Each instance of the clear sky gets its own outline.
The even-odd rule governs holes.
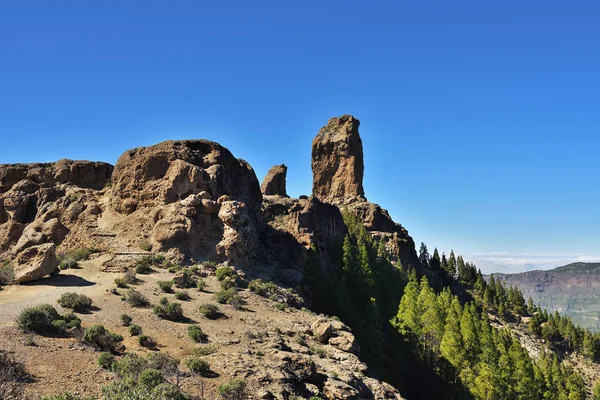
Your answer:
[[[328,1],[34,1],[0,1],[0,163],[50,161],[62,158],[103,160],[114,163],[124,150],[173,138],[206,138],[220,142],[253,166],[260,181],[272,164],[288,164],[288,192],[294,196],[311,193],[310,141],[329,117],[350,113],[360,119],[365,155],[365,187],[367,198],[382,205],[419,241],[448,252],[452,248],[488,271],[546,267],[577,259],[600,258],[600,182],[600,4],[597,0],[551,1]]]

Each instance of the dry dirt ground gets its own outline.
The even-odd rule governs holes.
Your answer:
[[[289,346],[305,354],[309,353],[308,348],[297,348],[293,335],[297,332],[306,331],[317,317],[311,313],[289,308],[282,311],[275,308],[272,302],[246,290],[239,292],[247,304],[239,312],[229,305],[218,305],[227,318],[210,321],[198,313],[197,308],[202,303],[216,304],[213,293],[219,289],[219,283],[213,275],[204,279],[208,285],[204,293],[194,289],[186,289],[192,300],[182,302],[184,313],[191,321],[180,323],[163,320],[154,315],[151,308],[133,308],[109,291],[114,285],[113,280],[121,274],[101,272],[100,268],[107,255],[80,263],[81,268],[62,271],[60,275],[46,278],[30,284],[9,286],[0,291],[0,348],[13,351],[21,357],[33,379],[26,387],[29,393],[39,396],[57,394],[66,390],[82,395],[99,397],[102,385],[115,378],[97,365],[98,352],[84,345],[77,338],[58,338],[23,334],[15,327],[15,318],[23,308],[42,303],[52,303],[61,312],[66,312],[55,303],[63,292],[76,292],[89,296],[98,309],[86,314],[79,314],[84,328],[92,324],[102,324],[111,331],[123,335],[127,352],[146,353],[152,351],[139,346],[136,337],[129,337],[128,328],[121,326],[120,315],[126,313],[133,317],[133,323],[141,325],[144,333],[157,340],[159,351],[168,353],[183,360],[198,346],[188,337],[187,330],[190,323],[197,323],[209,337],[209,345],[214,346],[216,352],[205,357],[215,374],[214,378],[186,377],[183,386],[186,392],[196,395],[204,393],[205,399],[216,398],[216,387],[234,377],[246,378],[267,373],[264,369],[269,363],[269,348],[274,339],[281,341],[281,335]],[[174,274],[157,268],[153,274],[138,276],[140,282],[132,286],[141,292],[155,305],[163,295],[175,302],[174,295],[162,293],[155,282],[159,280],[170,280]],[[251,393],[256,393],[259,389],[253,381],[248,379]],[[262,332],[273,340],[261,340]]]

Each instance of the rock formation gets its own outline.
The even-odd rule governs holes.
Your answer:
[[[149,232],[149,239],[155,251],[170,251],[180,256],[200,260],[211,259],[246,265],[258,255],[260,246],[258,238],[262,224],[261,209],[262,195],[253,169],[245,161],[236,159],[227,149],[214,142],[203,140],[185,140],[181,141],[167,141],[153,146],[134,149],[126,152],[118,159],[113,175],[110,203],[113,210],[118,213],[112,217],[111,231],[125,231],[129,237],[132,232]]]
[[[287,197],[286,188],[286,182],[287,166],[280,164],[272,167],[268,172],[267,176],[265,177],[261,186],[261,190],[263,195],[274,195]]]
[[[364,200],[364,192],[362,183],[364,170],[362,142],[358,130],[359,120],[350,115],[343,115],[342,117],[330,119],[327,125],[322,128],[312,142],[313,194],[321,200],[332,203],[336,203],[359,198]]]

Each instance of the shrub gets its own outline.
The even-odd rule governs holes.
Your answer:
[[[22,331],[27,332],[37,332],[54,329],[53,322],[60,319],[60,316],[56,309],[50,304],[43,304],[23,309],[17,318],[17,324]]]
[[[72,258],[68,257],[61,260],[59,265],[59,269],[63,270],[70,269],[74,269],[78,267],[78,262]]]
[[[197,282],[196,286],[199,291],[202,292],[206,289],[207,284],[206,283],[203,279],[198,279]]]
[[[165,256],[162,254],[157,254],[152,257],[152,264],[158,266],[164,267],[164,266],[166,262],[167,261]]]
[[[122,314],[120,317],[122,324],[122,325],[126,327],[131,325],[133,318],[127,314]]]
[[[61,257],[63,260],[69,258],[76,261],[88,260],[93,253],[98,253],[100,249],[92,248],[80,248],[76,249],[72,249],[64,253]]]
[[[196,286],[196,280],[194,274],[188,269],[184,269],[182,272],[182,276],[177,278],[176,282],[176,286],[182,288],[191,288]]]
[[[181,291],[177,291],[176,293],[175,291],[175,297],[177,300],[184,301],[190,300],[190,296],[185,292]]]
[[[127,284],[124,278],[116,278],[114,281],[115,285],[120,288],[126,288],[127,286]]]
[[[115,356],[112,354],[108,352],[102,352],[98,358],[98,362],[99,366],[103,368],[108,370],[112,370],[112,368],[115,362]]]
[[[195,325],[190,325],[188,328],[188,334],[190,338],[194,341],[198,343],[204,343],[208,342],[208,337],[202,330],[199,326]]]
[[[171,293],[173,292],[172,285],[172,281],[158,281],[157,283],[159,287],[163,292],[167,293]]]
[[[169,301],[167,297],[162,297],[161,299],[160,297],[159,304],[162,305],[166,305],[170,302]]]
[[[149,305],[149,302],[147,298],[141,293],[134,289],[129,289],[126,294],[125,296],[127,303],[133,307],[145,307]]]
[[[207,303],[206,304],[200,305],[198,309],[199,312],[205,317],[209,319],[214,320],[219,318],[223,315],[222,314],[217,306],[213,304]]]
[[[201,376],[205,377],[209,375],[210,369],[209,363],[202,359],[197,357],[192,356],[186,359],[185,363],[188,368],[192,372]]]
[[[142,335],[138,337],[138,341],[141,346],[148,348],[155,348],[157,344],[154,339],[146,335]]]
[[[194,355],[199,356],[207,356],[216,352],[216,350],[214,346],[210,345],[204,345],[206,346],[202,346],[194,348],[193,353]]]
[[[152,249],[152,244],[147,240],[143,240],[140,244],[140,249],[142,249],[144,251],[151,251]]]
[[[9,284],[13,282],[14,280],[14,271],[10,263],[10,261],[6,260],[1,260],[0,258],[0,286]]]
[[[140,325],[134,324],[129,327],[129,332],[131,336],[138,336],[142,334],[142,328]]]
[[[136,261],[135,268],[135,272],[139,274],[148,274],[152,272],[152,268],[151,267],[152,263],[152,259],[148,257],[146,257]]]
[[[70,392],[64,392],[60,394],[52,396],[44,397],[43,396],[42,400],[95,400],[92,398],[85,398],[78,395],[71,394]]]
[[[158,305],[153,308],[154,313],[161,318],[170,320],[175,321],[180,321],[184,319],[182,307],[180,303],[169,303],[165,305]]]
[[[162,374],[159,370],[150,368],[145,370],[139,375],[138,382],[139,385],[146,389],[153,389],[163,383],[165,380]]]
[[[241,400],[245,399],[247,395],[245,382],[239,379],[234,379],[229,382],[218,387],[218,393],[223,399],[228,400]]]
[[[103,325],[93,325],[85,330],[83,337],[83,341],[100,349],[104,351],[114,352],[122,341],[124,338],[120,335],[112,333],[106,329]]]
[[[232,288],[225,290],[223,289],[216,293],[215,295],[215,299],[218,303],[223,304],[225,304],[229,302],[236,294],[237,296],[237,291],[233,288]]]
[[[203,267],[207,268],[205,269],[216,270],[218,264],[214,261],[205,261],[201,263]]]
[[[168,267],[168,272],[173,273],[175,273],[181,270],[183,268],[180,266],[172,266]]]
[[[265,283],[260,279],[255,279],[250,282],[248,288],[253,292],[263,297],[269,297],[277,294],[277,286],[273,282],[269,282]]]
[[[276,302],[274,305],[276,309],[281,310],[279,311],[284,311],[286,308],[286,304],[280,302]]]
[[[309,351],[313,354],[318,356],[320,358],[325,358],[327,354],[325,350],[321,347],[311,346],[310,348],[309,346]]]
[[[62,294],[60,298],[56,302],[63,307],[72,309],[77,312],[82,312],[89,311],[92,306],[92,299],[84,295],[72,292],[68,292]]]
[[[233,268],[226,266],[218,268],[217,268],[215,273],[218,280],[221,281],[225,279],[227,277],[233,278],[237,275]]]
[[[148,361],[142,357],[136,354],[128,353],[123,357],[115,362],[113,370],[121,379],[133,379],[137,380],[142,371],[148,368]]]
[[[66,333],[73,330],[81,328],[81,321],[75,314],[71,313],[67,313],[60,316],[60,319],[54,321],[53,324],[54,328],[62,333]]]
[[[228,303],[236,310],[242,310],[244,302],[239,294],[236,293],[235,295],[230,298]]]
[[[133,269],[129,269],[124,273],[123,278],[124,282],[127,284],[134,284],[137,282],[136,273]]]

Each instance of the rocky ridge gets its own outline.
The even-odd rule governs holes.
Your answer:
[[[364,166],[362,144],[358,130],[359,120],[349,115],[330,119],[312,142],[313,196],[295,199],[287,197],[285,182],[287,167],[282,165],[272,168],[261,187],[251,166],[217,143],[204,140],[169,141],[126,151],[112,168],[109,164],[65,160],[52,164],[0,165],[0,258],[11,260],[17,282],[21,283],[57,273],[58,261],[55,254],[82,247],[93,248],[114,255],[139,253],[141,247],[150,252],[161,252],[178,262],[216,261],[242,268],[250,276],[261,276],[300,290],[309,249],[316,249],[323,258],[323,268],[336,268],[327,253],[332,246],[342,242],[347,232],[343,217],[344,211],[356,215],[375,239],[382,241],[392,257],[406,266],[418,264],[414,243],[404,228],[393,221],[386,210],[366,200],[362,184]],[[320,328],[312,327],[320,341],[332,346],[342,353],[335,357],[342,379],[329,379],[311,375],[314,367],[303,365],[294,354],[277,354],[285,365],[281,371],[298,369],[296,376],[307,376],[306,384],[317,384],[326,398],[400,398],[397,391],[384,383],[368,377],[366,367],[355,358],[359,351],[351,332],[343,327]],[[280,386],[289,380],[284,372]]]

